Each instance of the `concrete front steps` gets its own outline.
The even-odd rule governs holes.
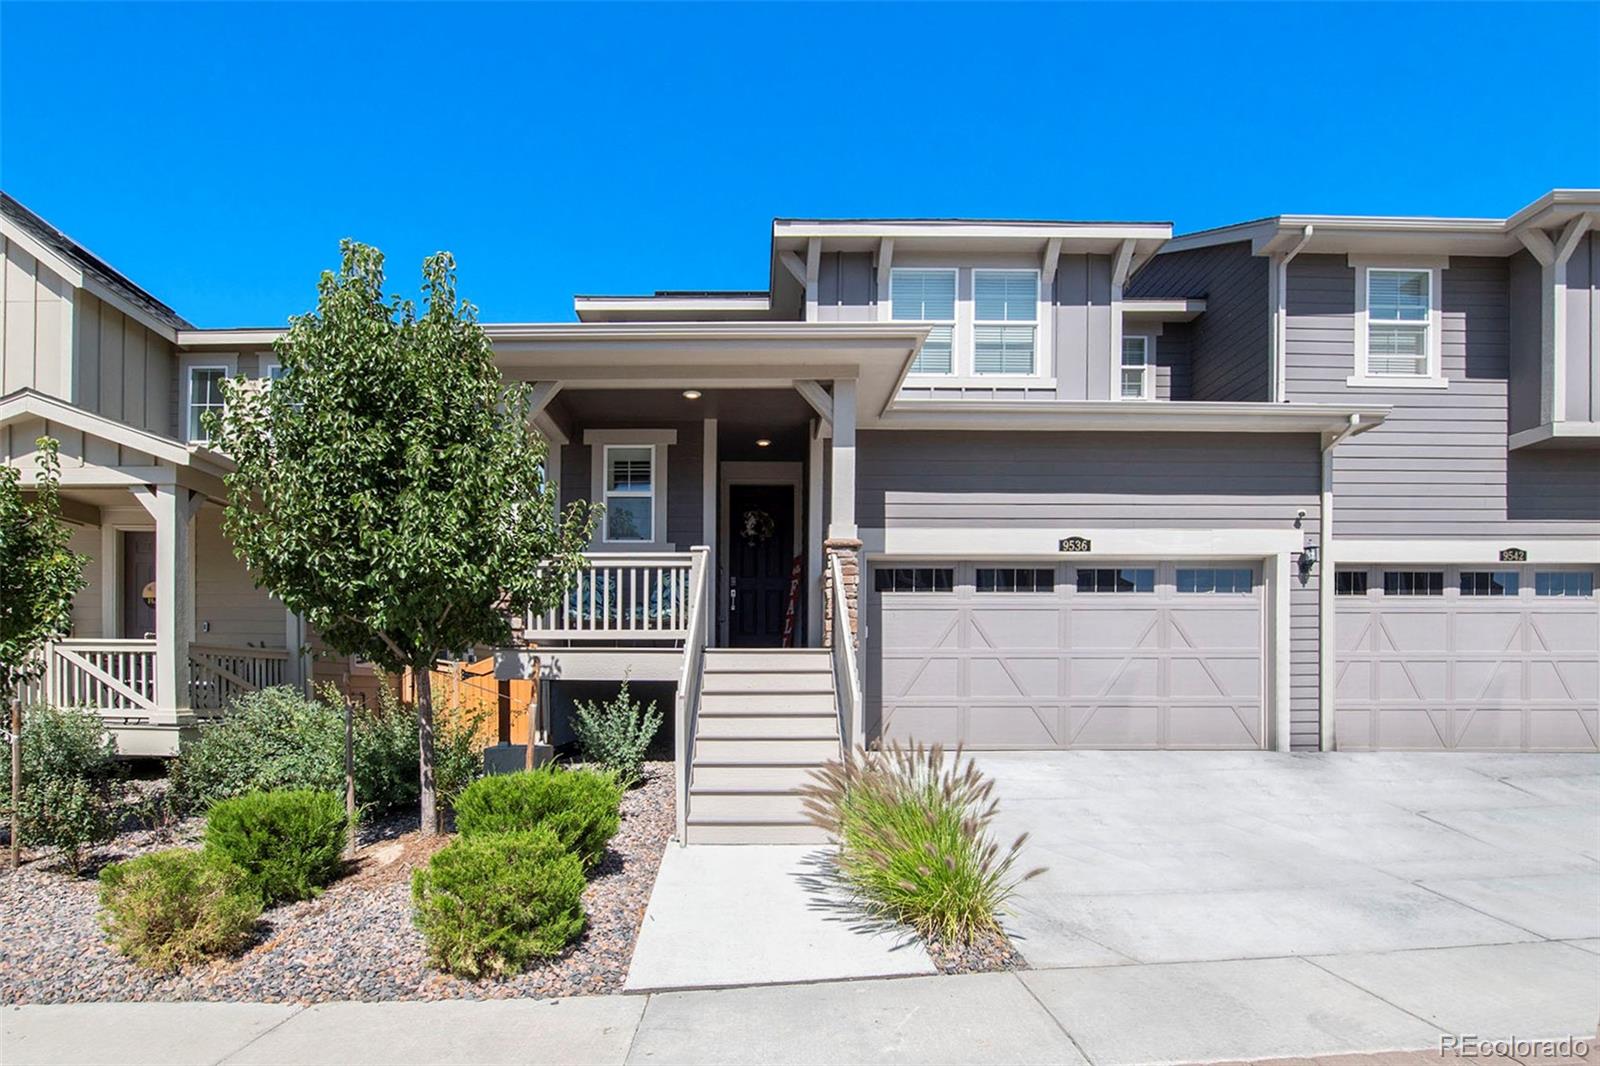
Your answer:
[[[807,821],[798,791],[810,781],[810,771],[841,754],[830,653],[823,649],[707,649],[692,763],[687,821],[687,842],[769,844],[826,843],[827,834]]]

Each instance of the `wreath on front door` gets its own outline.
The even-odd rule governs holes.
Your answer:
[[[775,534],[776,524],[771,515],[760,509],[753,509],[743,512],[740,533],[746,541],[752,544],[768,540]]]

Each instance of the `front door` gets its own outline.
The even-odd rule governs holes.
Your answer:
[[[793,488],[786,485],[735,485],[729,487],[728,542],[727,549],[729,644],[735,647],[781,647],[790,589],[791,572],[795,557]]]
[[[145,639],[155,636],[155,618],[154,595],[156,576],[156,533],[129,531],[123,533],[122,634],[123,639]]]

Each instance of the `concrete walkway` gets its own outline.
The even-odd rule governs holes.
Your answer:
[[[693,845],[666,849],[641,927],[625,987],[631,991],[726,987],[935,973],[935,968],[918,939],[865,920],[833,878],[821,849],[811,845]]]
[[[1442,1034],[1470,1033],[1482,1038],[1576,1037],[1593,1047],[1600,1010],[1600,943],[1551,942],[1391,953],[1332,968],[1313,959],[1277,959],[1081,968],[1001,974],[918,977],[537,1001],[475,1001],[325,1004],[316,1006],[172,1003],[8,1007],[0,1012],[0,1061],[9,1066],[56,1064],[276,1064],[669,1063],[1187,1063],[1419,1049],[1436,1058]]]

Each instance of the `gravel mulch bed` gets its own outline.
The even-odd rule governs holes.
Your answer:
[[[307,1003],[334,1000],[396,1000],[573,996],[620,991],[664,848],[674,828],[672,762],[646,763],[645,783],[625,794],[621,826],[583,896],[589,920],[586,932],[559,957],[508,980],[472,982],[441,974],[425,966],[422,939],[411,922],[410,877],[448,837],[424,838],[416,832],[417,814],[387,818],[362,827],[358,867],[317,899],[270,909],[262,918],[258,943],[239,956],[170,976],[143,971],[107,945],[97,923],[97,885],[91,877],[75,878],[45,861],[27,862],[19,872],[0,874],[0,1004],[51,1003],[105,1000],[223,1000]],[[197,844],[201,822],[188,820],[160,830],[127,832],[94,857],[98,865],[166,847]]]
[[[975,939],[971,944],[950,943],[938,940],[925,940],[925,946],[934,965],[941,973],[950,974],[976,973],[1027,969],[1029,965],[1004,933]]]

